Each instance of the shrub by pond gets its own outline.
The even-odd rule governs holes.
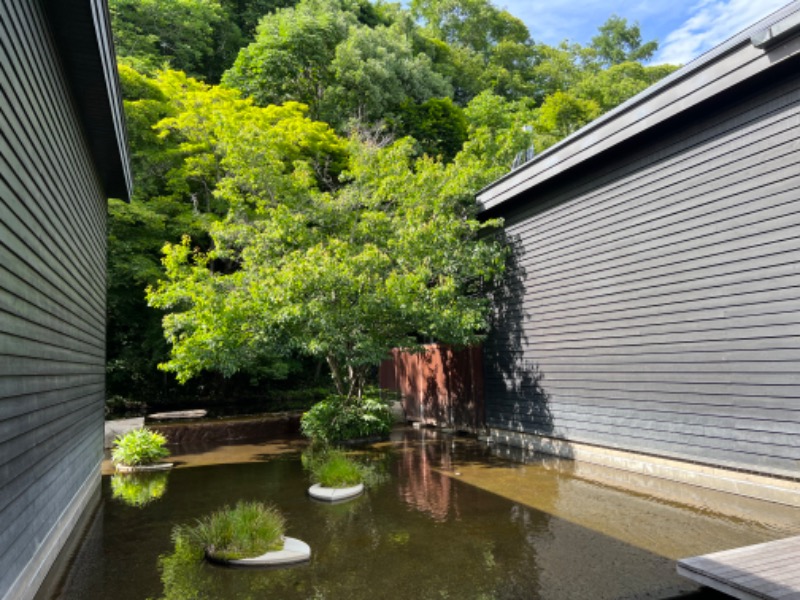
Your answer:
[[[311,446],[302,456],[302,463],[314,483],[307,492],[313,499],[331,502],[337,502],[355,498],[363,492],[366,486],[375,486],[386,480],[385,465],[377,464],[367,464],[351,457],[341,450],[328,447]],[[383,466],[384,470],[379,469]]]
[[[389,403],[381,398],[379,390],[371,389],[365,391],[361,397],[348,397],[333,395],[315,405],[301,417],[301,432],[316,443],[328,444],[351,440],[387,437],[394,422]]]
[[[156,465],[159,460],[167,457],[170,453],[166,446],[167,440],[163,435],[147,428],[143,427],[138,429],[134,429],[115,439],[112,451],[112,460],[119,467],[143,467]]]

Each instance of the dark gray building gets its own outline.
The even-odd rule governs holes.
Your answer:
[[[507,282],[496,298],[495,326],[485,349],[486,420],[493,437],[499,441],[800,506],[800,151],[800,3],[794,2],[577,132],[479,193],[483,215],[505,217],[504,233],[513,250]]]
[[[0,4],[0,599],[32,598],[91,496],[98,491],[103,445],[105,337],[106,197],[129,198],[130,178],[118,83],[105,0],[3,0]]]

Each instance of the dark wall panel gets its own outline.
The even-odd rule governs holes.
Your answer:
[[[800,151],[800,85],[793,71],[758,90],[749,90],[713,110],[695,111],[693,120],[638,139],[637,147],[611,156],[594,172],[533,194],[506,214],[505,234],[513,250],[505,285],[496,292],[495,327],[486,345],[486,420],[488,426],[792,477],[800,476],[800,374]]]
[[[102,456],[102,428],[104,399],[106,204],[47,23],[39,2],[11,0],[0,3],[0,524],[0,598],[5,596],[18,576],[47,541],[48,535],[84,484],[91,479]]]

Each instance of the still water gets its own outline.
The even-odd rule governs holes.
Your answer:
[[[384,481],[350,503],[335,505],[316,503],[305,495],[309,482],[300,462],[301,441],[291,439],[194,449],[175,456],[179,468],[144,487],[150,501],[120,487],[120,481],[104,475],[99,505],[52,598],[78,600],[206,599],[210,600],[279,599],[531,599],[722,598],[675,575],[675,558],[784,537],[798,532],[800,512],[692,490],[671,489],[672,496],[685,497],[689,505],[577,477],[570,462],[535,456],[516,456],[515,462],[476,440],[429,431],[400,430],[387,442],[364,448],[365,457],[386,471]],[[242,499],[265,501],[279,508],[288,519],[287,535],[302,539],[312,547],[312,561],[300,566],[274,570],[232,570],[181,559],[169,536],[175,524],[193,524],[196,518]]]

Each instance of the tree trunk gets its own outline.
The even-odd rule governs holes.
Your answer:
[[[338,394],[344,397],[345,393],[345,383],[342,377],[340,366],[336,358],[330,354],[326,358],[331,371],[331,375]]]

